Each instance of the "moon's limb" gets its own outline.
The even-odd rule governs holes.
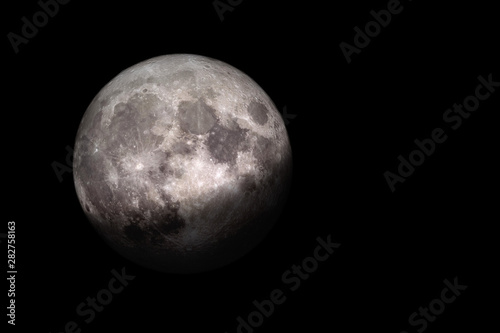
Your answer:
[[[288,191],[292,171],[291,150],[283,120],[270,98],[252,79],[232,66],[213,59],[192,55],[170,55],[151,59],[133,66],[122,72],[104,87],[93,100],[84,115],[77,134],[74,157],[74,176],[76,192],[83,208],[92,224],[111,247],[129,259],[148,267],[168,272],[188,273],[207,270],[222,266],[242,256],[259,242],[272,226],[283,204]]]

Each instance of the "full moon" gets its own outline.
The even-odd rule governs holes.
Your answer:
[[[75,189],[82,208],[93,227],[109,246],[127,259],[150,269],[171,273],[194,273],[212,270],[226,265],[240,258],[259,244],[273,226],[282,209],[290,188],[292,169],[292,152],[283,119],[270,98],[257,83],[241,71],[221,61],[197,55],[176,54],[157,57],[139,63],[121,72],[99,91],[84,113],[76,137],[73,164]]]

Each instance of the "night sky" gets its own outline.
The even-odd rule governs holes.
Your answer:
[[[437,6],[433,1],[339,1],[332,3],[248,0],[152,2],[73,1],[55,6],[33,0],[4,3],[2,12],[4,39],[4,98],[10,102],[3,110],[3,206],[0,233],[8,233],[7,221],[16,221],[15,327],[7,323],[9,283],[4,283],[2,318],[9,332],[35,329],[39,332],[290,332],[486,332],[495,324],[498,276],[494,274],[498,248],[495,229],[498,218],[498,117],[500,86],[499,20],[493,2],[458,2]],[[71,152],[81,118],[90,102],[102,87],[124,69],[149,58],[172,53],[193,53],[221,60],[245,72],[265,90],[279,110],[291,114],[287,128],[293,152],[293,177],[290,195],[278,222],[260,245],[238,261],[218,270],[192,275],[167,274],[149,270],[123,258],[106,245],[87,220],[75,193],[71,169]],[[7,274],[7,239],[0,238],[5,263],[3,270]],[[101,306],[89,304],[98,296],[107,303]]]

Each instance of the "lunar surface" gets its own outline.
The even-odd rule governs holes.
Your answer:
[[[224,62],[196,55],[176,54],[153,58],[126,69],[109,82],[95,97],[84,114],[76,136],[73,167],[76,192],[82,208],[93,226],[110,247],[133,262],[152,269],[172,273],[193,273],[211,270],[228,264],[243,256],[259,243],[273,226],[283,206],[290,187],[292,168],[291,148],[283,120],[269,96],[247,75]]]

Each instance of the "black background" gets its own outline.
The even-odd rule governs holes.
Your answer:
[[[499,88],[455,132],[442,121],[443,112],[474,92],[479,74],[499,81],[499,19],[493,2],[451,2],[437,6],[434,1],[403,1],[403,11],[348,64],[338,46],[342,41],[353,44],[354,26],[362,27],[371,20],[370,11],[385,9],[388,1],[306,2],[247,0],[226,14],[221,22],[210,0],[194,2],[104,2],[75,0],[59,8],[59,13],[15,54],[6,36],[4,40],[4,100],[9,101],[3,112],[3,220],[2,233],[7,231],[7,221],[17,221],[17,314],[15,330],[35,329],[41,332],[62,332],[67,321],[76,321],[84,332],[236,332],[236,316],[246,317],[254,308],[251,301],[267,299],[274,288],[284,289],[287,299],[255,332],[321,331],[338,332],[417,332],[408,322],[408,316],[440,295],[445,279],[469,286],[428,328],[426,332],[485,332],[498,318],[497,280],[498,250],[495,227],[498,222],[498,123]],[[65,164],[67,146],[73,147],[76,132],[85,109],[100,89],[123,69],[154,56],[176,53],[200,54],[227,62],[251,76],[268,94],[279,109],[298,115],[287,127],[294,155],[293,185],[285,210],[267,238],[244,258],[219,270],[193,275],[169,275],[145,269],[125,259],[107,247],[87,221],[77,199],[71,174],[65,173],[60,183],[52,166],[53,161]],[[382,175],[387,171],[396,172],[399,155],[407,156],[415,147],[413,140],[428,138],[435,127],[445,128],[448,138],[393,194]],[[88,325],[74,312],[77,305],[107,286],[112,269],[122,270],[137,277]],[[330,236],[342,246],[293,292],[281,280],[282,273],[312,254],[318,237]],[[30,18],[40,7],[33,0],[3,3],[4,37],[10,32],[20,34],[23,16]]]

